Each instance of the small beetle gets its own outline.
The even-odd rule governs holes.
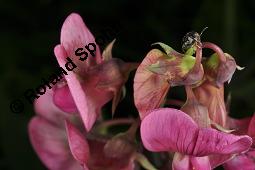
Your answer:
[[[200,34],[194,31],[189,32],[183,37],[182,42],[182,48],[183,52],[185,52],[190,48],[196,43],[200,43],[201,41],[200,36],[201,38],[202,33],[209,27],[205,27],[201,32]]]

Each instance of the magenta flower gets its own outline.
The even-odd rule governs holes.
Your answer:
[[[155,152],[169,151],[170,152],[175,152],[179,153],[175,155],[173,162],[173,169],[193,169],[191,168],[199,169],[212,169],[208,158],[204,156],[211,156],[219,154],[224,155],[234,154],[242,152],[248,150],[252,143],[252,139],[248,136],[245,135],[241,136],[237,136],[230,134],[223,133],[211,128],[202,128],[198,126],[194,120],[185,113],[179,110],[168,108],[163,108],[161,109],[153,110],[146,116],[142,122],[141,127],[141,135],[144,146],[149,150]],[[196,158],[198,157],[204,157],[202,158]],[[201,164],[198,162],[204,162]],[[186,155],[190,157],[184,156]]]
[[[232,131],[226,128],[227,113],[224,98],[224,83],[231,80],[233,74],[238,67],[233,58],[229,54],[225,53],[215,44],[207,42],[200,42],[199,34],[190,32],[186,35],[186,39],[184,46],[186,50],[185,54],[178,53],[164,44],[160,43],[161,47],[165,50],[165,53],[154,49],[149,52],[137,70],[134,83],[134,97],[136,106],[142,119],[141,130],[142,141],[144,145],[148,150],[156,152],[162,151],[171,152],[176,152],[173,158],[172,165],[173,169],[187,170],[192,169],[211,169],[222,164],[231,158],[234,154],[238,154],[248,150],[252,144],[252,140],[248,135],[238,136],[229,133]],[[181,110],[169,109],[159,109],[164,103],[164,99],[170,87],[178,85],[184,85],[186,89],[187,100],[185,104],[181,106]],[[202,48],[211,48],[215,53],[211,57],[204,59],[201,68]],[[196,58],[192,57],[193,53],[196,53]]]
[[[74,51],[78,48],[86,46],[84,45],[95,41],[93,36],[87,28],[78,14],[72,14],[66,19],[61,32],[61,45],[57,45],[54,50],[56,56],[59,64],[63,69],[66,63],[66,58],[70,57],[77,66],[77,70],[69,71],[65,78],[66,82],[61,82],[55,85],[52,90],[48,90],[45,94],[35,101],[35,109],[38,114],[29,122],[29,136],[34,149],[43,163],[50,169],[55,170],[62,170],[97,169],[126,170],[134,168],[133,160],[140,154],[135,152],[135,148],[130,146],[126,148],[133,149],[128,155],[123,156],[120,149],[117,157],[113,157],[103,154],[106,145],[110,138],[98,137],[93,134],[88,132],[92,127],[97,117],[101,111],[101,107],[113,98],[113,112],[120,100],[122,87],[127,80],[130,71],[136,68],[136,63],[126,63],[119,59],[112,59],[111,51],[113,43],[107,46],[101,57],[98,46],[95,56],[88,56],[85,61],[78,61],[79,57],[75,56]],[[80,114],[68,114],[78,112]],[[100,154],[101,159],[97,159]]]
[[[200,48],[197,48],[196,54],[196,58],[191,55],[193,54],[182,54],[177,52],[170,47],[162,43],[158,43],[165,50],[166,54],[160,50],[154,49],[149,52],[144,59],[138,68],[134,80],[134,98],[135,104],[139,112],[141,119],[143,119],[147,114],[150,110],[157,108],[164,103],[165,97],[171,86],[190,85],[197,83],[203,78],[204,73],[203,68],[201,64],[201,60],[202,56]]]
[[[109,139],[109,138],[98,137],[91,134],[87,134],[84,129],[80,117],[77,115],[73,115],[63,112],[54,105],[52,99],[53,91],[48,91],[47,93],[35,101],[35,109],[38,114],[29,122],[29,134],[30,140],[38,156],[48,169],[55,170],[91,170],[103,168],[107,170],[131,170],[134,168],[135,150],[131,150],[128,154],[119,154],[119,157],[109,157],[104,154],[104,147]],[[82,129],[82,134],[77,128]],[[75,123],[76,127],[71,122]],[[65,126],[65,120],[67,121]]]
[[[134,169],[134,165],[132,155],[133,154],[135,153],[134,150],[130,152],[121,154],[114,158],[110,157],[108,157],[105,153],[105,145],[107,141],[106,139],[101,141],[96,139],[92,140],[86,140],[86,139],[83,134],[70,123],[66,121],[66,126],[68,138],[70,149],[74,158],[84,167],[84,170],[104,169],[107,170],[132,170]]]
[[[236,133],[241,134],[246,134],[253,138],[253,145],[247,152],[236,155],[234,158],[228,161],[224,164],[224,168],[227,170],[254,170],[255,168],[255,116],[254,114],[252,118],[246,118],[242,120],[240,120],[230,119],[228,123],[229,123],[230,128],[235,129],[236,129]]]
[[[42,162],[45,164],[48,169],[57,170],[64,170],[62,169],[71,170],[77,170],[82,169],[78,163],[74,159],[71,154],[68,146],[64,123],[65,119],[75,119],[78,121],[77,124],[81,124],[78,118],[77,120],[77,115],[68,114],[62,111],[55,106],[52,99],[53,91],[49,89],[45,94],[35,101],[35,111],[39,114],[33,118],[29,123],[29,134],[30,140],[34,149]]]
[[[77,65],[77,69],[68,73],[65,78],[67,85],[56,88],[54,92],[54,104],[66,112],[79,112],[87,131],[89,131],[100,113],[101,107],[113,98],[112,112],[114,112],[121,96],[121,91],[124,84],[128,78],[129,72],[136,68],[136,63],[126,63],[119,59],[112,59],[111,52],[113,43],[108,46],[104,52],[102,58],[98,46],[96,46],[96,52],[95,56],[88,54],[86,61],[80,61],[78,56],[75,55],[75,51],[79,48],[84,48],[85,45],[96,42],[94,38],[84,23],[81,17],[77,14],[71,14],[65,21],[61,30],[61,45],[57,45],[54,50],[57,59],[60,66],[63,68],[66,62],[66,57],[70,57]]]

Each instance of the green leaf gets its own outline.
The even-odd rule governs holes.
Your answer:
[[[169,46],[165,44],[160,42],[156,42],[156,43],[151,44],[154,45],[158,45],[162,48],[163,48],[166,53],[167,54],[168,54],[173,51],[175,50]]]

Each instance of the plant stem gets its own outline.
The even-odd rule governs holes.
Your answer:
[[[137,128],[139,127],[141,122],[140,123],[140,119],[137,119],[137,120],[133,122],[131,126],[126,133],[128,134],[131,139],[134,139],[136,135]]]
[[[196,101],[196,98],[191,87],[189,86],[185,86],[186,94],[187,96],[187,100],[191,99],[195,99]]]
[[[111,126],[121,125],[126,124],[131,124],[135,122],[135,119],[131,118],[119,118],[121,119],[116,119],[110,120],[103,122],[95,128],[98,130],[103,129],[103,128],[107,128]]]

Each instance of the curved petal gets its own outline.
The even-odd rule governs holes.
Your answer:
[[[212,169],[210,163],[210,162],[207,156],[201,157],[195,157],[191,156],[191,163],[193,167],[193,169],[191,170],[195,169],[196,170],[210,170]]]
[[[174,155],[172,165],[172,169],[175,170],[192,170],[193,168],[190,164],[190,159],[188,155],[183,155],[177,152]]]
[[[49,168],[47,169],[56,170],[81,170],[83,169],[73,158],[71,154],[69,149],[67,140],[64,129],[62,129],[52,124],[45,119],[37,116],[32,119],[29,123],[29,134],[30,140],[34,149],[43,163]]]
[[[222,126],[223,127],[225,127],[226,123],[227,115],[224,98],[224,87],[222,86],[219,88],[217,88],[212,84],[208,81],[205,81],[204,83],[196,88],[194,88],[194,93],[197,98],[199,102],[207,107],[209,112],[209,116],[213,122],[218,124]]]
[[[251,119],[251,120],[249,124],[248,131],[248,135],[252,137],[254,142],[254,146],[255,144],[255,113]]]
[[[144,145],[148,150],[153,151],[172,151],[189,154],[192,154],[193,148],[194,148],[198,132],[198,126],[188,115],[181,111],[176,109],[166,108],[154,110],[145,117],[141,124],[141,137]]]
[[[251,152],[248,152],[244,154],[239,155],[235,157],[229,161],[227,162],[223,165],[225,170],[254,170],[255,168],[255,161],[254,163],[255,155],[255,151]]]
[[[66,86],[60,88],[56,88],[54,91],[53,100],[55,105],[59,107],[62,110],[69,113],[73,113],[78,111],[72,96],[70,92],[69,88],[66,84]]]
[[[68,119],[72,116],[62,111],[57,107],[54,105],[53,100],[53,92],[51,89],[47,89],[46,93],[39,98],[35,100],[34,104],[35,112],[52,123],[59,126],[64,127],[64,120],[67,119]]]
[[[87,103],[89,106],[90,113],[96,114],[96,116],[98,116],[102,106],[106,104],[112,97],[112,93],[108,91],[100,89],[97,89],[95,84],[88,82],[84,82],[81,85],[84,92],[86,91],[86,95]],[[71,112],[77,110],[77,108],[70,91],[67,85],[63,87],[59,88],[54,91],[54,102],[59,108],[68,112]]]
[[[177,152],[174,156],[172,166],[173,170],[206,170],[211,170],[211,168],[209,160],[207,156],[203,157],[196,157],[185,155],[183,155]]]
[[[215,155],[211,155],[209,156],[210,164],[212,168],[213,169],[221,165],[229,160],[234,156],[230,154],[226,155],[216,154]]]
[[[229,117],[227,117],[227,127],[231,129],[232,129],[236,130],[234,132],[234,134],[237,134],[242,135],[247,134],[248,130],[248,127],[250,123],[251,119],[251,117],[249,117],[241,119],[236,119]]]
[[[147,114],[146,112],[147,112],[159,107],[162,103],[170,87],[170,86],[166,79],[162,75],[153,73],[154,72],[149,71],[147,67],[157,62],[157,60],[165,54],[159,50],[155,49],[152,49],[147,55],[144,59],[141,64],[138,68],[135,75],[134,82],[134,101],[139,113],[142,120]]]
[[[219,47],[214,44],[206,42],[203,42],[203,48],[208,48],[208,47],[214,50],[217,53],[215,53],[205,60],[205,62],[204,66],[207,77],[214,85],[218,87],[222,86],[225,82],[230,82],[233,75],[237,67],[236,63],[233,57],[226,53],[223,53],[223,52]]]
[[[73,125],[68,121],[66,121],[66,128],[69,144],[70,149],[72,154],[77,161],[81,164],[85,164],[88,162],[89,156],[89,146],[86,140],[84,135],[82,135],[80,131]]]
[[[196,83],[202,79],[203,75],[203,71],[202,66],[199,59],[197,60],[193,56],[180,54],[171,48],[161,43],[155,43],[160,44],[162,48],[165,48],[168,53],[166,54],[156,49],[151,50],[146,56],[138,68],[135,75],[134,82],[134,98],[135,104],[139,112],[141,119],[142,119],[147,115],[149,111],[160,107],[163,102],[166,95],[170,87],[170,86],[189,85]]]
[[[149,150],[154,151],[173,151],[195,156],[204,156],[212,154],[230,154],[239,153],[249,149],[252,143],[252,139],[248,136],[237,136],[220,132],[214,129],[208,128],[199,128],[195,122],[186,114],[179,110],[169,108],[165,108],[152,111],[149,115],[144,118],[141,125],[141,135],[144,146]]]
[[[95,42],[95,38],[94,37],[85,24],[82,19],[81,16],[75,13],[73,13],[68,16],[63,24],[61,31],[61,44],[65,49],[67,53],[67,55],[71,57],[75,62],[78,66],[79,72],[84,73],[87,71],[88,67],[94,65],[98,63],[101,63],[102,60],[99,48],[96,44]],[[83,48],[84,51],[85,49],[85,45],[87,45],[90,43],[94,43],[96,46],[96,56],[94,57],[93,58],[87,50],[88,56],[88,57],[86,61],[78,61],[79,57],[75,55],[75,51],[79,48]]]
[[[220,63],[218,68],[217,73],[216,82],[215,82],[217,86],[220,86],[225,82],[231,83],[230,82],[235,71],[237,67],[235,60],[233,57],[226,53],[224,53],[226,58],[226,62],[222,63]]]
[[[198,101],[194,95],[193,90],[189,87],[187,86],[185,87],[186,91],[187,98],[185,103],[181,108],[181,110],[187,114],[197,123],[199,127],[210,127],[210,120],[208,111],[207,107],[200,103]]]
[[[199,130],[198,136],[196,141],[196,145],[193,151],[193,154],[198,156],[202,156],[212,154],[231,154],[240,153],[249,149],[252,144],[252,139],[248,136],[244,135],[242,136],[238,136],[221,132],[218,131],[214,129],[208,128],[203,128]]]
[[[68,75],[65,75],[65,78],[74,100],[81,117],[88,132],[90,130],[96,120],[97,115],[95,113],[91,113],[89,110],[89,108],[87,100],[86,95],[79,80],[74,72],[70,71],[69,73],[68,71]],[[54,52],[59,63],[60,67],[64,68],[65,63],[66,63],[65,59],[67,56],[67,55],[63,46],[59,45],[57,45],[54,50]]]

